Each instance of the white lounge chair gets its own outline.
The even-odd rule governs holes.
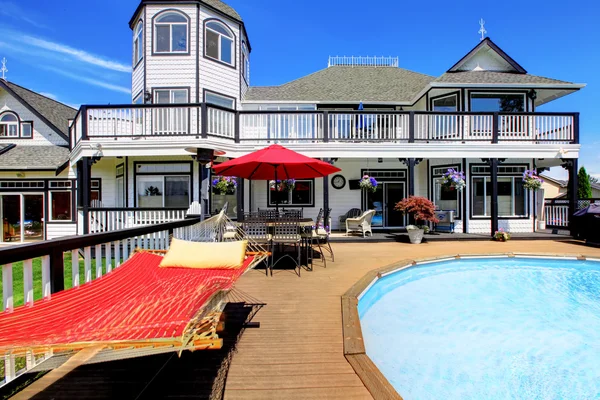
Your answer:
[[[361,232],[364,238],[366,233],[370,233],[372,237],[371,221],[376,211],[374,210],[368,210],[363,213],[360,217],[356,218],[346,218],[346,237],[351,232]]]

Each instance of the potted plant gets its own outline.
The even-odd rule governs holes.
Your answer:
[[[415,221],[416,225],[409,225],[406,227],[411,243],[416,244],[421,243],[425,231],[429,229],[424,223],[427,222],[431,222],[435,223],[439,222],[435,214],[435,206],[432,201],[424,197],[416,196],[411,196],[402,200],[395,205],[394,209],[401,212],[412,216]],[[418,225],[421,221],[422,225]]]
[[[541,188],[544,181],[537,175],[535,170],[526,170],[523,174],[523,185],[525,189],[533,191],[537,191]]]
[[[466,185],[464,172],[460,171],[450,168],[443,174],[442,179],[442,184],[443,186],[452,190],[462,191]]]
[[[359,185],[361,189],[365,191],[376,192],[378,184],[377,180],[375,178],[371,177],[368,175],[364,175],[360,181]]]
[[[496,241],[505,242],[509,240],[510,240],[511,236],[509,233],[500,228],[499,230],[495,232],[494,236],[494,240]]]
[[[235,194],[235,190],[237,186],[236,178],[232,177],[221,176],[214,179],[212,183],[213,190],[215,194],[224,195],[230,195]]]

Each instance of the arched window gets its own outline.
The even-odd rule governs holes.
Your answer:
[[[19,120],[16,114],[9,112],[0,115],[0,137],[19,137]]]
[[[206,23],[205,26],[205,55],[210,58],[217,60],[232,66],[235,64],[234,59],[234,36],[227,26],[220,22],[212,20]]]
[[[139,21],[134,32],[133,49],[134,59],[133,57],[134,66],[143,58],[144,54],[143,28],[144,26],[142,21]]]
[[[178,12],[172,11],[161,13],[155,20],[154,25],[154,53],[188,53],[188,28],[189,22],[187,17]]]

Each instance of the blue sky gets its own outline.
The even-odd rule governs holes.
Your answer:
[[[440,75],[479,42],[478,19],[484,17],[489,37],[527,69],[529,73],[589,85],[581,91],[541,107],[539,111],[581,111],[581,137],[583,145],[580,165],[585,165],[589,172],[600,177],[600,114],[597,110],[600,81],[600,31],[597,27],[600,14],[600,3],[596,0],[577,0],[569,2],[550,0],[461,1],[453,2],[434,0],[419,2],[380,0],[373,2],[342,0],[303,0],[299,2],[275,0],[227,0],[242,16],[246,24],[253,50],[251,54],[251,84],[256,85],[281,84],[326,67],[328,55],[386,55],[399,57],[401,67],[436,76]],[[139,0],[65,0],[57,1],[35,0],[0,0],[0,56],[8,59],[8,79],[71,105],[130,102],[131,32],[127,24]]]

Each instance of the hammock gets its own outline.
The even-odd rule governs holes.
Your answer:
[[[257,244],[250,241],[248,245],[248,254],[242,267],[235,269],[211,269],[159,268],[162,256],[152,253],[161,251],[139,251],[111,273],[80,287],[63,291],[52,296],[51,300],[37,302],[31,307],[23,306],[10,313],[0,315],[0,354],[23,355],[28,351],[37,354],[49,351],[80,350],[89,347],[96,347],[113,349],[171,347],[174,351],[220,348],[222,343],[217,334],[225,293],[229,291],[240,276],[266,258],[268,254]],[[244,234],[222,213],[191,227],[197,240],[233,240],[246,239]],[[173,236],[188,236],[181,231]]]

